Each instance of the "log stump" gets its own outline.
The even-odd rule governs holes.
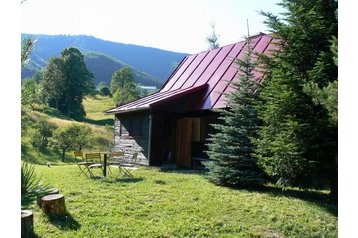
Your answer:
[[[37,205],[41,207],[41,201],[42,197],[46,196],[46,195],[59,194],[59,190],[56,188],[52,188],[47,194],[43,196],[38,196],[37,199]]]
[[[60,194],[51,194],[53,195],[49,195],[45,196],[41,199],[42,209],[46,215],[51,216],[49,217],[63,216],[67,214],[65,203],[64,195]]]
[[[21,237],[23,238],[27,238],[32,237],[34,236],[33,225],[33,215],[32,211],[28,210],[21,210]]]

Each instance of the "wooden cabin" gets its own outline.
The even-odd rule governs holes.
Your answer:
[[[182,167],[192,167],[199,160],[207,158],[205,152],[208,135],[214,131],[210,124],[217,122],[218,115],[213,109],[225,108],[228,102],[225,94],[233,90],[229,83],[238,80],[235,59],[243,57],[245,50],[245,40],[215,49],[187,56],[181,62],[158,92],[132,102],[107,110],[106,113],[115,114],[115,129],[114,138],[116,150],[122,150],[128,153],[139,152],[138,158],[143,165],[153,165],[158,166],[168,163],[172,163]],[[270,44],[273,40],[270,36],[261,33],[251,37],[251,44],[255,52],[268,54],[276,45]]]

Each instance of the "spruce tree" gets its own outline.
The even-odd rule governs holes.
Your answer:
[[[216,33],[215,28],[215,24],[213,21],[211,25],[212,31],[210,35],[206,37],[206,40],[208,44],[208,50],[211,50],[216,49],[220,47],[218,40],[219,40],[219,35]]]
[[[263,173],[256,163],[256,159],[253,155],[255,148],[251,140],[257,136],[257,130],[259,122],[256,110],[254,106],[257,96],[258,85],[255,80],[253,72],[255,65],[252,61],[253,52],[251,46],[249,37],[246,38],[246,51],[244,57],[235,61],[239,67],[238,80],[230,85],[234,88],[233,92],[227,94],[229,101],[227,109],[219,110],[220,115],[219,119],[222,123],[213,125],[217,133],[210,135],[207,154],[216,162],[206,163],[209,170],[209,179],[216,184],[228,186],[257,186],[263,182]]]
[[[277,39],[276,43],[279,50],[274,53],[265,68],[266,74],[264,86],[260,94],[261,102],[257,112],[264,123],[259,132],[259,138],[256,142],[257,148],[256,153],[259,159],[259,163],[268,174],[278,178],[278,184],[285,186],[311,187],[328,180],[332,183],[331,192],[335,190],[336,181],[337,133],[336,127],[332,125],[328,110],[316,102],[315,96],[307,90],[307,85],[313,84],[321,88],[325,87],[337,79],[337,68],[333,61],[334,55],[330,49],[331,41],[337,34],[337,21],[335,14],[337,7],[337,2],[333,0],[283,0],[280,5],[287,10],[281,19],[269,13],[261,12],[267,18],[266,23]]]

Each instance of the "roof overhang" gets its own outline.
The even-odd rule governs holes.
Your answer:
[[[116,107],[105,111],[105,113],[112,114],[120,114],[134,112],[149,110],[167,103],[171,102],[176,99],[187,96],[191,95],[194,93],[207,88],[209,84],[203,84],[203,85],[185,88],[186,89],[179,89],[170,91],[158,92],[140,99],[134,101],[127,104]]]

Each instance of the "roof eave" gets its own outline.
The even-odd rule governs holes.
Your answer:
[[[147,107],[141,107],[129,109],[116,110],[111,112],[106,111],[107,114],[120,114],[134,112],[143,111],[151,109],[151,107],[149,106],[145,106]]]

